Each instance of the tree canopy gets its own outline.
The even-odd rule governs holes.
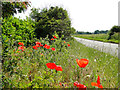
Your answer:
[[[37,27],[35,31],[37,35],[37,38],[43,37],[43,38],[47,36],[48,34],[50,38],[55,31],[58,33],[58,34],[60,38],[63,34],[65,37],[70,36],[70,34],[75,32],[75,30],[72,26],[71,28],[71,21],[66,10],[65,10],[61,7],[55,6],[57,7],[50,7],[49,9],[45,8],[40,11],[40,9],[33,8],[31,14],[30,12],[30,17],[36,21],[37,23],[36,22],[36,27]]]
[[[27,2],[2,2],[2,16],[3,18],[7,17],[5,18],[12,16],[10,15],[15,15],[13,14],[18,12],[21,13],[23,11],[24,12],[27,8],[28,7],[30,6],[30,2],[29,1]]]
[[[110,37],[115,34],[113,33],[117,33],[120,32],[120,26],[117,26],[115,25],[110,29],[109,34],[108,40],[112,38]]]

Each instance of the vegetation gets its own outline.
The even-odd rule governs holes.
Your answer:
[[[118,58],[116,57],[111,56],[102,52],[95,50],[91,48],[88,48],[78,42],[74,40],[70,41],[69,43],[64,41],[55,34],[58,37],[53,39],[55,40],[51,40],[52,43],[47,42],[48,39],[44,40],[40,39],[40,45],[37,45],[27,47],[24,45],[23,49],[19,48],[23,45],[19,43],[19,46],[15,46],[9,49],[8,56],[4,59],[3,70],[3,87],[10,88],[10,87],[21,88],[49,88],[47,87],[62,88],[75,87],[73,83],[77,81],[86,86],[87,87],[92,88],[91,83],[92,82],[96,82],[96,81],[98,74],[101,78],[101,83],[104,88],[111,88],[118,87],[118,76],[117,78],[118,69],[114,70],[114,68],[118,68]],[[77,64],[76,59],[83,59],[81,58],[85,58],[89,60],[89,62],[87,66],[83,68],[80,68]],[[57,71],[47,68],[46,64],[49,63],[56,63],[54,64],[59,65],[63,68],[62,69],[61,71]],[[51,47],[45,47],[45,43],[46,45]],[[55,50],[50,49],[55,47]],[[38,43],[39,41],[35,42]]]
[[[11,15],[15,15],[13,14],[18,12],[21,13],[23,11],[24,12],[27,8],[28,7],[30,6],[30,2],[29,1],[27,2],[2,2],[2,18],[6,18],[5,17],[7,18],[11,16]]]
[[[73,35],[73,36],[86,39],[95,40],[104,42],[117,43],[118,45],[119,41],[119,37],[118,33],[114,33],[116,34],[112,35],[110,40],[108,40],[109,35],[107,34],[89,34],[91,35],[86,34],[82,35],[78,34],[79,35]]]
[[[112,36],[116,33],[120,33],[120,26],[114,26],[110,29],[109,34],[108,40],[112,38]],[[120,41],[120,38],[119,39]]]
[[[36,29],[35,31],[38,39],[41,37],[45,38],[48,34],[50,39],[51,38],[53,33],[56,31],[58,34],[60,38],[63,34],[65,36],[64,38],[66,39],[71,36],[69,35],[75,32],[75,30],[72,26],[71,28],[71,21],[66,10],[64,10],[61,6],[60,9],[57,5],[56,7],[50,7],[50,9],[47,9],[45,8],[40,11],[39,9],[33,8],[31,14],[30,13],[31,18],[33,18],[36,22]]]
[[[2,21],[2,65],[2,88],[30,88],[28,89],[35,88],[89,88],[118,88],[118,69],[114,69],[114,68],[118,68],[118,58],[110,55],[111,54],[104,53],[91,48],[89,48],[81,44],[72,38],[70,39],[72,40],[67,41],[67,37],[70,37],[71,34],[74,33],[75,29],[71,26],[71,22],[66,10],[62,10],[64,8],[52,7],[48,10],[44,9],[39,13],[38,13],[37,9],[33,9],[31,15],[32,19],[27,17],[26,20],[22,20],[14,17],[10,15],[8,18],[6,15]]]
[[[100,30],[96,30],[93,32],[87,32],[81,31],[77,31],[76,34],[107,34],[108,32],[108,30],[104,30],[98,31]]]

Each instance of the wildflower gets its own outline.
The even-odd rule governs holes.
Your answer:
[[[64,43],[66,43],[65,40]]]
[[[76,81],[75,83],[74,81],[74,86],[77,86],[79,88],[86,88],[86,86],[82,84],[78,83],[78,81]]]
[[[23,42],[19,42],[18,44],[23,46],[24,45]]]
[[[37,47],[40,47],[39,44],[34,45]]]
[[[34,47],[32,48],[37,50],[38,49],[37,46],[32,46]]]
[[[55,51],[55,48],[51,48],[52,51]]]
[[[47,63],[46,66],[51,69],[55,69],[56,65],[55,63]]]
[[[51,46],[47,45],[47,49],[51,48],[49,47]]]
[[[41,43],[40,46],[43,46]]]
[[[70,46],[70,44],[66,44],[69,46]]]
[[[79,66],[79,67],[83,68],[86,67],[87,63],[88,65],[89,60],[85,59],[79,59],[81,60],[76,59],[76,61]]]
[[[57,37],[54,35],[53,37],[56,39]]]
[[[22,46],[19,46],[18,49],[24,51],[24,48],[26,47]]]
[[[54,40],[52,37],[51,40]]]
[[[63,71],[63,70],[61,66],[57,66],[54,68],[58,71]]]
[[[45,43],[44,48],[49,49],[50,47],[50,46],[46,44]]]
[[[36,44],[40,45],[41,43],[40,42],[36,42]]]
[[[99,88],[103,88],[103,87],[100,83],[100,78],[98,74],[97,83],[93,82],[90,84],[93,86],[95,86]]]

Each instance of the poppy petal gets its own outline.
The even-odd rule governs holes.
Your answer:
[[[58,71],[63,71],[63,70],[61,66],[57,66],[54,68]]]
[[[51,69],[54,69],[56,66],[56,64],[54,63],[47,63],[46,66]]]

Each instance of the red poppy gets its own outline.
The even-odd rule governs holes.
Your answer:
[[[45,44],[44,47],[45,49],[47,46],[47,44]]]
[[[43,46],[41,43],[40,46]]]
[[[53,37],[56,39],[57,37],[54,35]]]
[[[51,48],[52,51],[55,51],[55,48]]]
[[[54,40],[52,37],[51,40]]]
[[[98,75],[97,82],[98,83],[92,82],[91,85],[94,86],[95,86],[99,88],[103,88],[103,87],[100,83],[100,77]]]
[[[74,81],[74,86],[77,86],[78,82],[77,80],[75,83]]]
[[[78,81],[76,81],[75,83],[74,81],[74,86],[77,86],[79,88],[86,88],[86,86],[82,84],[78,83]]]
[[[46,66],[51,69],[55,69],[56,65],[55,63],[47,63]]]
[[[46,44],[45,43],[44,48],[49,49],[50,47],[50,46]]]
[[[51,46],[47,45],[47,49],[51,48],[49,47]]]
[[[65,40],[64,43],[66,43]]]
[[[66,44],[69,46],[70,46],[70,44]]]
[[[37,46],[32,46],[34,47],[32,48],[37,50],[38,49]]]
[[[24,45],[23,42],[19,42],[18,44],[23,46]]]
[[[36,42],[36,44],[40,45],[41,43],[40,42]]]
[[[57,66],[54,68],[58,71],[63,71],[63,70],[61,66]]]
[[[19,46],[18,49],[24,51],[24,48],[26,47],[22,46]]]
[[[79,66],[79,67],[83,68],[86,67],[87,63],[88,65],[89,60],[85,59],[79,59],[81,60],[76,59],[76,61]]]
[[[34,45],[37,47],[40,47],[39,44]]]

